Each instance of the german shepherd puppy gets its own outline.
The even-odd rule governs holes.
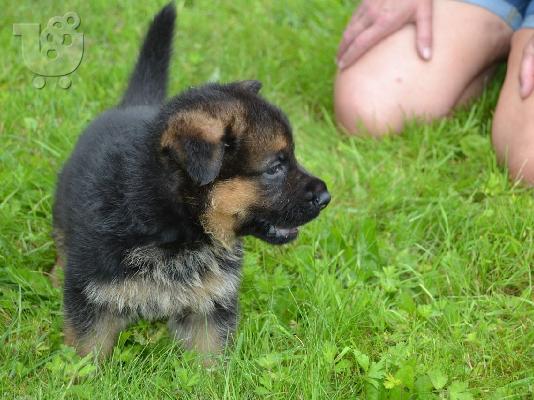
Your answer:
[[[118,106],[103,113],[82,134],[70,158],[59,175],[53,214],[54,232],[60,264],[65,260],[64,312],[65,340],[83,354],[96,350],[101,356],[110,352],[120,331],[138,318],[168,319],[171,333],[188,347],[203,353],[212,353],[222,349],[236,327],[242,253],[240,237],[251,235],[272,244],[288,243],[297,237],[298,227],[315,218],[331,199],[324,182],[306,172],[295,160],[291,128],[285,114],[258,95],[261,85],[258,81],[242,81],[226,84],[210,84],[187,90],[165,103],[168,70],[176,11],[171,3],[156,15],[150,27],[124,97]]]

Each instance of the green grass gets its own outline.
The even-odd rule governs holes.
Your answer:
[[[51,210],[56,174],[82,130],[93,117],[118,101],[149,19],[164,3],[154,0],[115,6],[106,1],[32,2],[27,0],[2,4],[0,78],[0,391],[4,398],[35,399],[247,398],[292,399],[534,398],[534,299],[532,276],[534,261],[534,203],[532,192],[507,182],[506,172],[497,166],[488,133],[502,78],[495,81],[478,102],[446,120],[429,125],[411,124],[401,136],[378,140],[344,137],[333,124],[332,91],[335,49],[343,27],[354,6],[353,1],[292,0],[288,1],[179,1],[179,24],[172,69],[172,92],[209,80],[260,79],[264,84],[263,94],[287,111],[295,130],[298,154],[305,165],[326,180],[334,199],[319,219],[303,229],[297,242],[279,249],[248,238],[241,298],[242,314],[235,345],[228,349],[219,367],[203,369],[194,354],[186,353],[169,339],[164,324],[139,323],[123,333],[111,359],[98,366],[89,358],[81,360],[62,344],[62,292],[52,287],[47,277],[56,256],[51,236]],[[86,42],[85,55],[69,90],[57,89],[52,78],[42,90],[34,89],[20,53],[20,39],[12,36],[12,22],[41,22],[71,10],[80,14]]]

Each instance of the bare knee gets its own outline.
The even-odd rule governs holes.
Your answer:
[[[509,172],[510,178],[514,180],[520,180],[529,185],[534,185],[534,137],[532,133],[534,130],[534,121],[527,112],[529,108],[522,107],[520,103],[516,104],[518,101],[514,89],[514,96],[509,93],[509,85],[505,84],[499,103],[495,112],[492,127],[492,141],[499,162],[506,166]]]
[[[366,71],[361,71],[356,64],[353,70],[349,69],[338,74],[335,84],[334,102],[336,119],[339,125],[349,134],[368,134],[378,137],[393,133],[401,133],[406,121],[414,120],[427,122],[447,115],[452,109],[454,105],[454,98],[453,93],[443,94],[437,97],[430,91],[410,96],[412,84],[406,85],[395,85],[386,79],[382,80],[376,79]]]
[[[521,99],[519,92],[519,72],[524,48],[534,32],[532,29],[521,29],[514,34],[511,53],[508,62],[507,75],[502,89],[494,116],[492,128],[492,134],[493,144],[499,161],[507,166],[511,179],[520,180],[529,185],[534,187],[534,136],[531,132],[534,132],[534,94],[525,99]]]
[[[501,158],[505,164],[508,170],[510,178],[515,181],[520,181],[530,186],[534,186],[534,143],[530,143],[530,144],[520,148],[506,147],[503,149],[495,150],[501,154]]]
[[[387,96],[379,92],[378,88],[373,88],[373,80],[368,77],[360,79],[358,77],[339,74],[336,80],[334,91],[334,104],[336,119],[339,126],[348,134],[365,135],[380,137],[390,133],[399,133],[402,129],[404,118],[400,107],[391,106],[386,100]]]
[[[478,76],[507,52],[512,31],[499,17],[479,7],[455,1],[435,1],[433,25],[435,51],[430,62],[422,61],[417,54],[414,44],[414,26],[408,25],[385,38],[349,67],[339,72],[336,80],[334,101],[337,121],[349,133],[369,133],[375,136],[401,131],[406,120],[414,119],[426,121],[446,116],[464,96],[471,97],[479,91],[465,91],[474,83],[479,83]]]
[[[493,144],[499,161],[507,167],[511,179],[515,180],[519,180],[528,185],[534,186],[534,136],[526,134],[533,131],[534,125],[521,127],[512,131],[512,127],[507,123],[506,116],[497,112],[495,115],[492,132]]]
[[[521,150],[516,153],[513,153],[511,158],[509,161],[508,166],[510,174],[513,179],[517,179],[530,186],[534,186],[534,143],[530,143],[527,147],[522,148]]]

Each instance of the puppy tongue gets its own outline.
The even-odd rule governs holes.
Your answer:
[[[298,228],[294,227],[296,228],[291,228],[283,229],[284,234],[294,234],[298,233]]]
[[[269,231],[270,234],[280,235],[287,236],[295,234],[298,232],[298,228],[283,228],[272,226],[270,226]]]

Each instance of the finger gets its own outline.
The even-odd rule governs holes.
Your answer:
[[[364,14],[354,14],[353,18],[347,27],[345,31],[337,53],[337,60],[339,61],[350,45],[355,38],[372,24],[372,21]]]
[[[397,25],[385,26],[382,24],[376,24],[376,23],[364,31],[354,39],[339,61],[338,66],[341,70],[351,65],[372,47],[389,34],[397,29]]]
[[[339,59],[349,46],[356,36],[366,29],[371,23],[366,17],[365,15],[355,15],[345,30],[343,34],[342,40],[338,49],[337,58]]]
[[[431,59],[432,55],[432,2],[423,2],[417,11],[416,18],[416,44],[418,52],[421,58],[427,61]]]
[[[524,99],[528,97],[532,92],[534,88],[534,42],[532,39],[526,46],[523,53],[523,56],[520,67],[520,96]]]

